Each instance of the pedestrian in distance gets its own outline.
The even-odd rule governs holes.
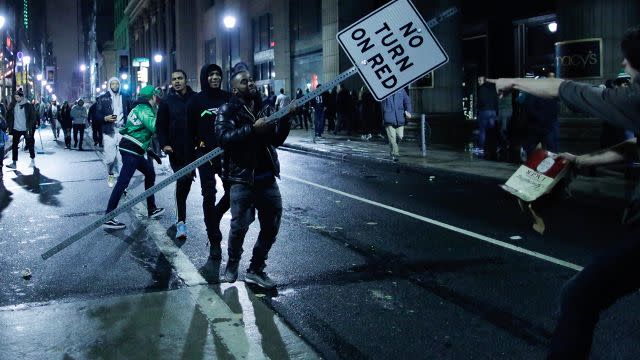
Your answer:
[[[119,147],[123,162],[122,170],[109,199],[106,214],[116,209],[120,200],[136,170],[140,171],[144,176],[144,186],[146,191],[155,184],[155,171],[151,162],[146,159],[144,155],[149,147],[152,137],[156,130],[156,116],[154,109],[158,97],[155,88],[148,84],[140,90],[139,98],[128,116],[124,127],[119,130],[122,137]],[[156,207],[154,194],[147,198],[147,210],[149,218],[156,218],[163,214],[165,209]],[[107,221],[102,226],[106,229],[123,229],[127,226],[114,218]]]
[[[113,187],[116,180],[116,175],[119,171],[120,165],[118,146],[121,137],[119,130],[124,124],[131,109],[131,102],[129,96],[121,92],[121,85],[118,77],[113,77],[108,80],[109,87],[108,91],[96,98],[96,118],[103,120],[102,130],[103,134],[103,161],[107,169],[107,183],[109,187]]]
[[[314,117],[314,125],[315,137],[322,138],[323,133],[325,125],[325,112],[326,108],[325,103],[326,96],[324,93],[316,96],[311,100],[311,108],[313,109]],[[318,84],[316,88],[320,87],[322,84]]]
[[[91,127],[92,131],[92,138],[94,142],[94,147],[103,147],[103,135],[102,128],[104,119],[100,119],[96,117],[96,104],[95,102],[89,107],[88,114],[88,123]]]
[[[188,165],[191,160],[189,156],[192,143],[188,136],[187,103],[196,94],[187,84],[187,76],[185,71],[177,69],[171,72],[171,88],[164,99],[158,107],[157,120],[158,139],[161,149],[168,155],[171,168],[175,172]],[[193,179],[193,173],[177,180],[175,194],[177,219],[176,224],[176,239],[187,239],[186,214],[186,203]]]
[[[79,151],[83,151],[83,145],[84,135],[86,127],[88,115],[87,109],[84,106],[84,101],[81,99],[79,99],[72,109],[70,114],[72,119],[73,131],[74,148],[78,148]],[[78,140],[78,134],[79,136],[79,143]]]
[[[36,111],[33,105],[25,97],[22,89],[18,89],[14,95],[14,101],[8,114],[8,131],[13,135],[12,144],[12,163],[6,167],[16,169],[17,165],[20,139],[24,137],[26,146],[29,152],[31,160],[29,167],[35,167],[35,148],[34,150],[35,140],[34,136],[37,126],[39,126]]]
[[[63,105],[60,111],[59,121],[62,128],[65,144],[65,149],[71,149],[71,132],[72,126],[71,111],[71,107],[68,102],[69,101],[64,101]]]
[[[404,127],[407,119],[411,118],[412,107],[410,99],[406,91],[403,89],[396,92],[382,101],[381,106],[381,111],[383,115],[383,120],[390,148],[390,154],[393,161],[397,162],[400,155],[397,142],[402,140],[404,135]]]
[[[640,243],[637,226],[630,231],[629,236],[616,244],[605,254],[597,257],[566,283],[562,291],[559,319],[551,342],[548,359],[587,359],[591,350],[593,333],[601,313],[622,297],[636,292],[640,287],[640,279],[635,272],[640,258]],[[499,92],[518,90],[544,98],[558,98],[572,110],[583,112],[635,133],[640,134],[640,25],[628,30],[622,38],[621,46],[625,71],[631,78],[631,86],[614,89],[608,89],[571,81],[554,78],[538,79],[502,79],[490,80],[496,87]],[[591,165],[624,159],[618,151],[608,151],[595,156],[577,157],[566,154],[562,156],[578,165]],[[640,196],[635,196],[631,204],[631,208],[640,208]]]
[[[202,156],[219,146],[215,135],[215,123],[221,107],[229,100],[231,95],[227,92],[221,89],[223,72],[220,66],[213,64],[209,64],[202,67],[200,74],[200,81],[201,91],[190,99],[187,105],[188,137],[188,158],[190,162]],[[206,230],[210,246],[209,251],[209,257],[213,260],[220,260],[222,252],[221,248],[222,234],[220,230],[220,223],[224,214],[229,208],[229,196],[224,181],[225,193],[216,205],[216,174],[223,178],[220,156],[198,167],[198,171],[203,199],[202,205]]]
[[[285,93],[285,89],[281,88],[279,92],[281,93],[276,97],[275,107],[276,111],[282,108],[287,106],[291,101],[290,97]]]
[[[296,109],[291,109],[288,115],[274,123],[267,123],[266,118],[275,110],[268,104],[263,104],[257,91],[255,83],[246,65],[241,63],[233,68],[231,79],[232,97],[228,103],[223,106],[216,122],[216,134],[220,143],[228,157],[224,162],[224,174],[230,185],[231,211],[232,216],[228,242],[228,259],[223,280],[231,283],[237,281],[239,264],[243,250],[244,239],[250,225],[254,220],[257,211],[260,225],[260,231],[245,278],[245,282],[255,284],[266,289],[272,289],[276,286],[264,270],[269,252],[277,237],[282,215],[282,199],[276,180],[280,172],[280,168],[276,148],[282,145],[290,132],[290,118]]]

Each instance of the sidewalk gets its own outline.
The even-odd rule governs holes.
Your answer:
[[[478,158],[469,152],[457,151],[444,146],[436,145],[428,148],[426,157],[422,157],[419,142],[407,141],[399,144],[401,156],[398,163],[393,163],[389,155],[389,146],[384,140],[373,138],[369,141],[364,141],[358,136],[335,135],[325,132],[322,139],[317,139],[314,144],[308,131],[302,130],[293,130],[283,146],[294,151],[301,151],[313,153],[325,157],[350,161],[370,162],[395,166],[427,174],[431,171],[438,170],[492,178],[504,183],[515,171],[519,165],[502,162],[490,161]],[[622,174],[604,170],[598,172],[598,176],[594,177],[579,176],[571,183],[571,190],[582,195],[593,196],[601,196],[619,199],[626,199],[629,190],[633,184],[623,178]]]

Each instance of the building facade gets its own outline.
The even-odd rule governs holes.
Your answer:
[[[289,94],[330,80],[352,66],[335,39],[336,33],[388,1],[382,0],[267,0],[261,1],[239,0],[197,0],[188,2],[172,0],[129,0],[123,14],[127,18],[131,58],[148,59],[147,63],[134,64],[132,75],[137,84],[168,85],[170,68],[180,68],[186,71],[192,87],[199,91],[198,71],[206,63],[217,63],[225,70],[225,81],[231,65],[241,61],[248,64],[262,92],[283,88]],[[469,0],[413,1],[426,20],[453,6],[461,11],[432,29],[450,59],[447,64],[413,84],[408,89],[416,112],[428,114],[433,132],[432,141],[459,146],[468,141],[475,126],[475,96],[477,76],[523,76],[531,71],[537,75],[553,70],[562,71],[563,51],[575,50],[577,45],[565,46],[577,41],[595,39],[600,48],[584,55],[595,56],[601,71],[585,80],[598,84],[619,74],[621,58],[619,43],[625,29],[640,22],[640,3],[632,0],[559,0],[543,2],[500,2],[501,10],[499,17],[495,12],[496,6]],[[599,122],[564,110],[560,118],[564,143],[579,146],[578,142],[592,141],[599,129]],[[357,91],[364,85],[359,78],[353,77],[345,82],[346,87]],[[227,15],[235,19],[234,27],[226,28],[224,19]],[[155,54],[163,56],[160,63],[152,62]],[[551,32],[550,23],[557,24]]]

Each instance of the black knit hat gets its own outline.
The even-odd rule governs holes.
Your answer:
[[[623,55],[631,66],[632,67],[640,72],[640,26],[636,26],[627,30],[625,34],[621,43],[621,47]]]

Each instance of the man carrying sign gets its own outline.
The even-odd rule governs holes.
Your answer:
[[[597,258],[566,284],[562,292],[562,300],[559,319],[551,344],[549,359],[588,359],[591,346],[593,333],[600,314],[620,298],[636,291],[640,288],[640,278],[637,274],[637,269],[640,258],[640,242],[637,231],[631,231],[630,236],[605,255]],[[494,83],[499,92],[518,90],[537,96],[548,98],[560,98],[568,107],[602,119],[618,127],[640,133],[640,25],[627,31],[623,38],[621,46],[624,57],[622,64],[632,80],[632,84],[627,88],[607,89],[555,78],[537,79],[507,79],[487,80]],[[596,156],[582,157],[576,158],[566,154],[567,159],[580,165],[612,162],[622,158],[618,151],[608,151]]]
[[[235,66],[231,75],[232,99],[220,109],[216,124],[216,136],[226,155],[223,172],[230,185],[231,211],[232,215],[228,244],[228,261],[223,279],[228,282],[236,282],[238,275],[238,269],[245,235],[257,212],[260,225],[260,232],[254,248],[250,265],[244,281],[267,289],[275,288],[275,284],[264,271],[268,254],[278,234],[282,213],[282,199],[276,180],[279,175],[280,167],[275,147],[282,146],[290,131],[289,117],[295,109],[290,110],[288,115],[278,122],[267,123],[266,119],[273,110],[268,104],[263,104],[252,77],[245,64],[240,63]]]

